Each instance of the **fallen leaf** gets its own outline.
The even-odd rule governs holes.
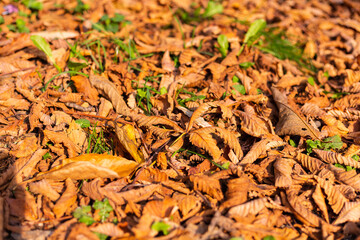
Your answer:
[[[288,105],[287,101],[287,97],[276,88],[272,86],[271,91],[272,89],[274,99],[279,110],[279,121],[276,126],[275,130],[276,134],[281,135],[294,135],[305,136],[303,137],[309,136],[314,139],[319,139],[319,132],[311,126],[304,120]]]

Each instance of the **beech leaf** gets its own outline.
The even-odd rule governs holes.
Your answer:
[[[113,156],[105,154],[84,154],[77,157],[72,158],[64,159],[61,164],[44,173],[41,173],[31,180],[51,179],[56,180],[63,180],[67,178],[70,178],[74,180],[100,178],[115,178],[128,176],[138,165],[137,163],[121,157]]]
[[[271,89],[273,94],[274,99],[279,110],[279,121],[276,126],[275,130],[276,134],[281,135],[297,135],[305,137],[309,136],[314,139],[319,139],[319,132],[311,126],[304,120],[288,105],[287,101],[287,97],[276,88],[272,87]]]

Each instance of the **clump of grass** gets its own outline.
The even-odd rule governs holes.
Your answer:
[[[295,44],[289,41],[284,31],[278,28],[269,28],[265,20],[261,19],[256,19],[250,26],[245,36],[243,45],[239,52],[240,55],[245,46],[251,47],[253,46],[259,49],[264,52],[271,54],[277,58],[282,59],[280,60],[288,59],[295,62],[300,66],[305,68],[311,71],[316,72],[316,70],[312,64],[310,60],[303,57],[303,52],[302,43],[298,42]],[[243,22],[239,22],[246,25],[249,23]]]
[[[303,51],[302,44],[299,42],[295,44],[292,43],[288,40],[285,32],[277,28],[269,28],[262,32],[263,40],[260,40],[256,47],[264,52],[269,53],[278,58],[282,60],[287,59],[296,62],[299,66],[304,67],[307,69],[315,72],[316,70],[312,64],[311,64],[310,60],[303,57]]]

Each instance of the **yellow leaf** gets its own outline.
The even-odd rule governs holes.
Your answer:
[[[132,125],[128,124],[118,127],[120,125],[116,125],[116,134],[119,140],[122,145],[130,154],[136,162],[140,163],[144,162],[144,157],[142,153],[139,149],[139,147],[136,140],[135,133],[135,129]]]

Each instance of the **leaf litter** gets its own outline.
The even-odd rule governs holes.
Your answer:
[[[80,235],[88,239],[354,239],[360,234],[359,174],[360,132],[360,84],[360,4],[355,1],[173,1],[109,1],[26,0],[1,2],[0,29],[0,174],[0,239],[73,239]]]

